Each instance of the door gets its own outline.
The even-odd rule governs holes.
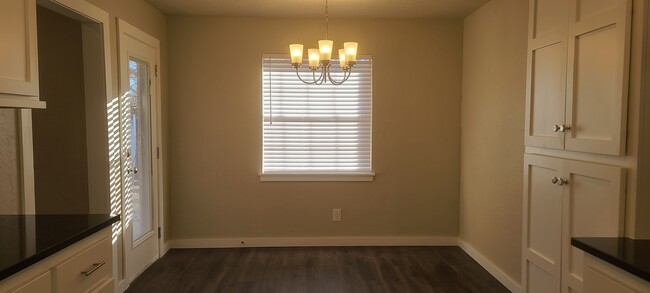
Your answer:
[[[569,150],[615,155],[622,155],[625,151],[625,143],[629,64],[630,25],[631,19],[631,0],[571,0],[571,17],[569,34],[567,100],[566,123],[572,127],[567,134],[565,148]]]
[[[532,155],[525,155],[524,190],[523,252],[522,263],[523,273],[522,277],[524,292],[537,293],[545,293],[560,292],[561,284],[562,214],[562,186],[557,185],[562,171],[562,160],[554,158]]]
[[[571,237],[617,237],[623,234],[624,213],[625,173],[623,168],[618,167],[536,155],[526,154],[524,175],[523,268],[522,282],[524,292],[565,293],[582,293],[583,259],[583,252],[570,244]]]
[[[563,208],[562,273],[562,293],[577,293],[582,292],[583,268],[583,262],[584,252],[570,244],[570,237],[618,237],[623,236],[625,187],[625,176],[624,169],[619,167],[568,160],[564,160],[565,171],[562,177],[568,179],[563,187],[564,191]]]
[[[123,246],[126,282],[130,283],[145,269],[159,257],[158,183],[159,179],[156,136],[157,130],[156,104],[157,90],[156,64],[158,51],[158,44],[156,40],[124,22],[119,20],[120,67],[120,133],[122,166],[121,170],[123,205]]]
[[[527,65],[527,86],[526,99],[525,142],[527,146],[533,146],[560,149],[564,149],[564,134],[558,126],[564,124],[565,108],[566,66],[567,33],[568,27],[568,4],[566,0],[531,0],[529,11],[529,29]]]

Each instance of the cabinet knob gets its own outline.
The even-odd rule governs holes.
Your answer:
[[[556,132],[560,131],[561,127],[561,126],[556,124],[555,126],[554,124],[553,131]]]
[[[562,132],[569,132],[571,130],[571,126],[569,125],[560,125],[559,127],[559,131]]]
[[[557,177],[552,177],[551,181],[554,185],[555,184],[559,181],[559,178]]]
[[[568,180],[563,178],[559,178],[558,183],[557,181],[557,185],[561,186],[566,185],[568,184]]]

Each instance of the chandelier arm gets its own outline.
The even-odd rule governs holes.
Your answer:
[[[350,69],[344,71],[344,77],[342,81],[338,81],[334,80],[328,72],[328,78],[333,85],[340,85],[347,81],[351,74],[351,68],[348,68]]]
[[[309,82],[304,80],[303,79],[299,74],[298,68],[296,68],[296,74],[300,81],[301,81],[306,84],[317,84],[315,79],[315,77],[313,82]],[[314,74],[315,76],[315,73]]]
[[[316,85],[320,85],[324,83],[326,79],[326,72],[327,68],[323,66],[321,66],[321,71],[320,75],[317,80],[316,77],[315,71],[313,74],[314,74],[314,78],[313,76]]]

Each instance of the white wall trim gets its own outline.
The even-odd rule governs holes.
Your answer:
[[[120,280],[115,282],[118,284],[116,285],[115,292],[125,292],[127,288],[128,290],[128,285],[124,279]]]
[[[158,257],[162,258],[172,247],[171,246],[171,241],[166,241],[168,242],[164,242],[162,246],[161,245],[160,256]]]
[[[302,237],[300,238],[221,238],[199,239],[175,239],[168,242],[170,248],[222,248],[245,247],[291,247],[344,246],[457,246],[458,242],[456,237],[318,237],[306,238]]]
[[[458,246],[474,259],[476,261],[494,277],[500,282],[509,290],[514,293],[522,293],[523,291],[519,284],[511,278],[497,266],[487,258],[466,242],[458,238]]]

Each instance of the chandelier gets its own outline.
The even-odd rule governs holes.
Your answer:
[[[338,50],[340,67],[343,74],[343,79],[339,81],[332,78],[331,73],[331,59],[333,48],[333,41],[328,39],[328,31],[329,27],[328,18],[328,0],[325,0],[325,13],[326,35],[324,40],[318,40],[319,49],[308,49],[309,67],[311,71],[311,80],[304,80],[300,75],[298,69],[302,66],[303,58],[303,44],[293,44],[289,45],[292,65],[295,68],[297,77],[305,84],[313,84],[320,85],[328,81],[334,85],[339,85],[347,81],[351,74],[352,68],[356,62],[358,43],[354,42],[345,42],[343,48]]]

